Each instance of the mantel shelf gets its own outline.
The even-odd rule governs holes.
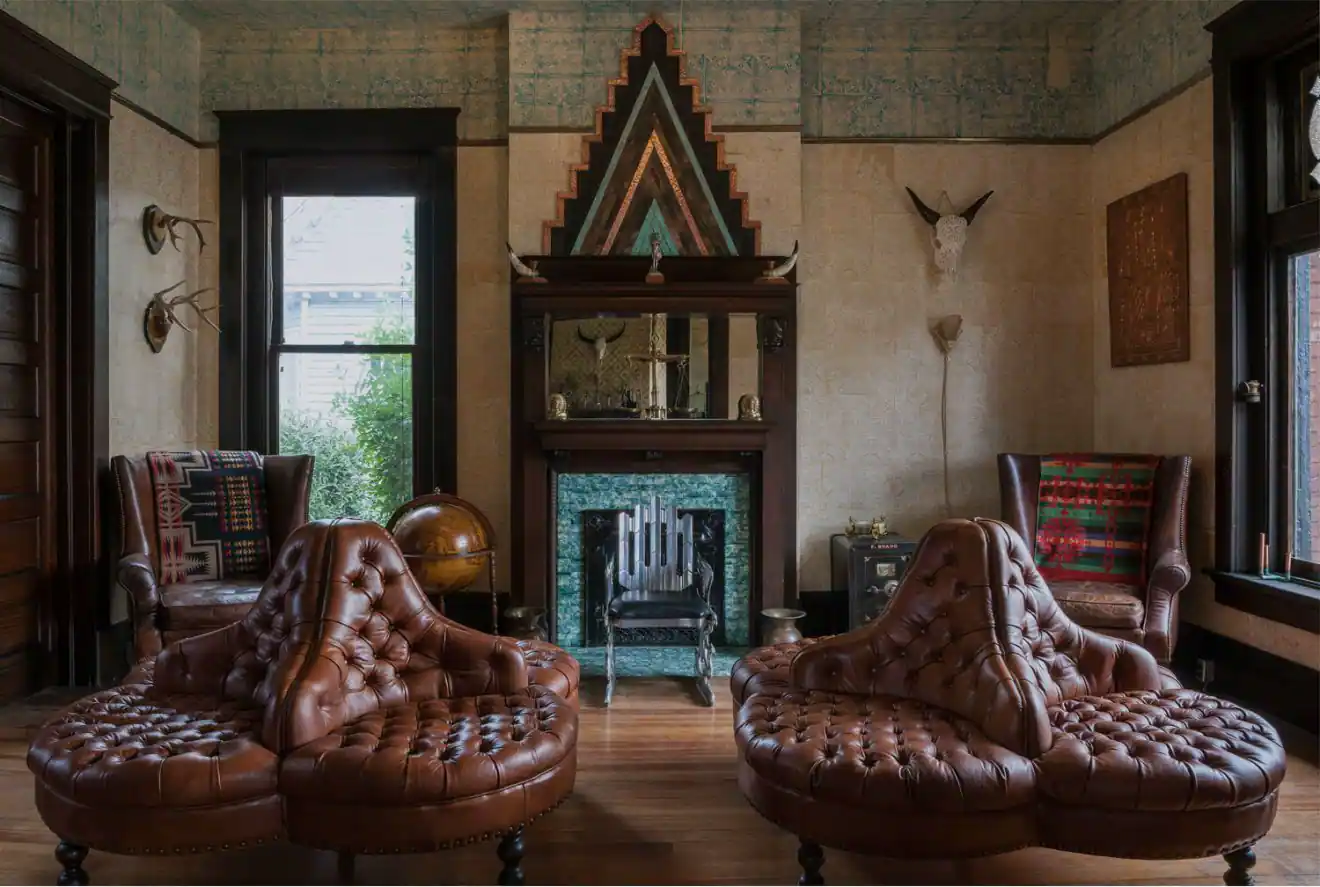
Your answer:
[[[769,433],[775,429],[775,423],[728,420],[570,420],[542,420],[533,426],[542,451],[592,451],[721,452],[754,452],[764,450]]]

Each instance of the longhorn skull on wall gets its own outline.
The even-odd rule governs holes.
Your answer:
[[[994,192],[989,191],[960,213],[942,214],[926,205],[910,188],[906,189],[920,215],[932,228],[932,242],[934,253],[934,263],[941,276],[951,280],[956,279],[960,257],[966,242],[968,228],[979,211]]]

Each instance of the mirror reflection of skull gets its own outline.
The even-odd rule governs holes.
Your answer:
[[[922,202],[909,187],[908,192],[918,211],[932,229],[931,233],[934,265],[943,278],[956,279],[960,258],[966,243],[969,226],[980,209],[994,192],[989,191],[963,212],[942,215]]]

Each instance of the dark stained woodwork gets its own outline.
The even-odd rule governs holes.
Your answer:
[[[28,418],[0,412],[0,441],[50,444],[37,454],[38,495],[26,495],[27,506],[2,512],[19,514],[41,500],[43,560],[50,573],[37,592],[40,641],[29,683],[90,684],[97,676],[97,629],[109,623],[109,589],[103,559],[100,498],[109,463],[108,142],[109,110],[114,82],[6,14],[0,13],[0,119],[23,129],[43,122],[45,186],[35,200],[48,215],[39,253],[22,258],[39,258],[48,289],[44,302],[24,282],[14,266],[0,262],[0,340],[9,344],[0,360],[15,363],[16,346],[42,366],[36,405],[42,415]],[[22,196],[24,213],[35,196],[16,182],[14,172],[26,165],[0,148],[0,164],[11,171],[0,185],[0,202],[19,212],[14,198]]]
[[[688,227],[694,224],[712,256],[755,256],[760,249],[760,224],[749,219],[747,195],[737,189],[737,171],[724,160],[724,137],[713,131],[710,110],[701,105],[699,82],[688,77],[686,53],[675,49],[673,31],[650,18],[635,26],[633,44],[620,52],[620,77],[608,81],[608,102],[596,110],[594,131],[582,138],[582,161],[570,167],[568,189],[557,195],[557,218],[543,222],[542,251],[556,256],[569,256],[581,234],[583,253],[601,256],[629,251],[641,225],[637,211],[624,215],[631,220],[608,249],[608,223],[631,189],[637,192],[636,206],[655,198],[667,208],[665,223],[682,255],[699,254]],[[677,122],[666,111],[660,94],[644,85],[651,71],[659,75],[659,86],[676,112]],[[668,154],[668,167],[662,174],[659,161],[647,150],[651,136]],[[712,233],[721,225],[728,232],[733,248]],[[639,177],[636,166],[643,155],[652,157]],[[695,165],[680,144],[684,139],[692,149]],[[697,183],[703,178],[711,196]],[[598,216],[587,224],[594,209]]]
[[[17,313],[22,319],[0,334],[0,416],[21,421],[0,435],[0,458],[13,453],[12,470],[26,472],[0,481],[0,525],[0,701],[37,689],[49,664],[42,662],[39,606],[52,598],[56,567],[57,477],[52,470],[57,450],[51,349],[53,284],[48,254],[53,242],[50,157],[55,127],[49,116],[0,97],[0,299],[25,308]]]
[[[796,283],[761,283],[760,273],[783,258],[666,258],[662,264],[666,283],[642,284],[650,261],[627,257],[531,257],[549,282],[542,284],[514,280],[511,286],[511,480],[513,511],[511,597],[521,603],[544,607],[551,600],[553,495],[557,473],[596,471],[658,473],[732,470],[750,473],[756,538],[752,566],[752,610],[796,603]],[[777,319],[779,324],[762,324],[761,379],[762,423],[727,420],[546,420],[546,317],[650,313],[704,314],[711,319],[711,379],[727,380],[727,314],[754,312]]]
[[[220,126],[220,390],[219,434],[222,447],[277,452],[274,356],[269,337],[276,324],[271,316],[269,268],[279,274],[267,232],[280,221],[269,216],[270,197],[280,188],[311,188],[322,194],[367,194],[398,190],[402,171],[417,199],[415,287],[418,308],[414,373],[414,486],[418,495],[435,489],[457,492],[457,285],[456,180],[457,108],[415,108],[407,109],[316,110],[219,112]]]
[[[1320,27],[1320,9],[1315,4],[1280,0],[1254,0],[1237,4],[1207,26],[1213,37],[1212,60],[1214,98],[1215,348],[1215,578],[1217,599],[1229,606],[1296,625],[1314,625],[1314,603],[1309,594],[1293,594],[1286,588],[1252,589],[1258,536],[1266,532],[1277,561],[1269,566],[1278,572],[1291,528],[1289,480],[1291,437],[1287,422],[1293,355],[1286,346],[1284,293],[1276,269],[1279,252],[1320,245],[1320,200],[1287,207],[1289,173],[1296,168],[1287,146],[1296,137],[1285,129],[1288,116],[1279,106],[1289,93],[1275,82],[1279,62],[1309,51],[1314,59]],[[1238,398],[1238,385],[1248,379],[1265,383],[1265,402],[1252,406]]]

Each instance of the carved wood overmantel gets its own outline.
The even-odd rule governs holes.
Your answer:
[[[764,282],[762,272],[781,258],[665,258],[662,263],[665,283],[645,284],[650,260],[630,257],[531,257],[546,283],[515,281],[511,287],[511,393],[513,533],[511,556],[514,599],[525,604],[550,607],[555,597],[555,482],[563,472],[644,473],[746,472],[752,486],[752,609],[796,603],[796,281],[792,275],[782,283]],[[729,357],[729,317],[754,322],[751,345],[756,355],[761,420],[738,420],[734,400],[718,405],[728,416],[704,419],[549,419],[551,354],[570,323],[649,316],[708,316],[710,376],[725,379]],[[571,347],[586,350],[588,345],[573,339]]]

